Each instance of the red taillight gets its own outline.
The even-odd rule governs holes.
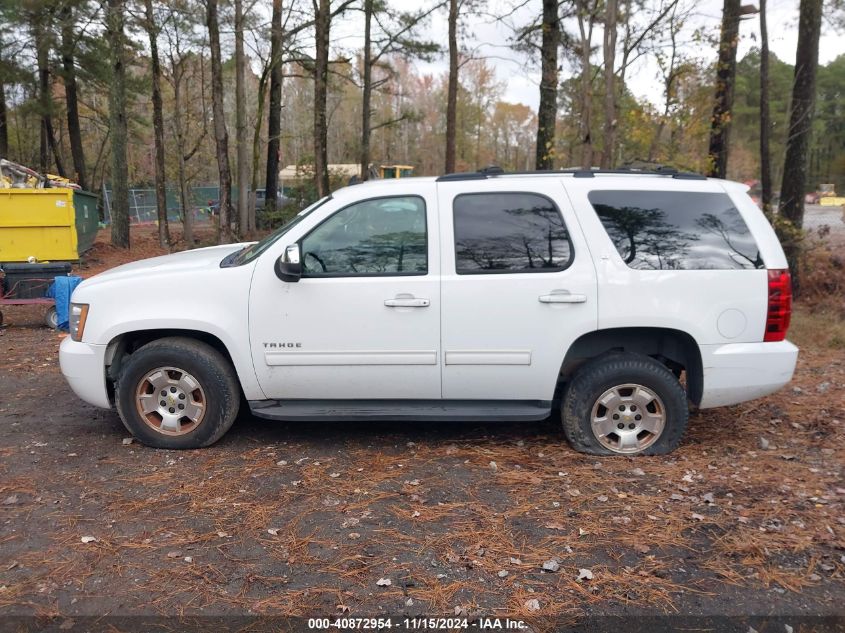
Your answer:
[[[776,342],[785,340],[791,317],[792,297],[791,277],[788,269],[776,269],[768,271],[768,302],[767,315],[764,338],[764,342]]]

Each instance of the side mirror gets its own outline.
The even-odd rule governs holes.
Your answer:
[[[287,246],[283,255],[276,261],[275,268],[276,275],[283,281],[293,283],[298,282],[302,275],[302,266],[300,262],[300,251],[298,243]]]

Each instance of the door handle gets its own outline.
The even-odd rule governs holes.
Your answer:
[[[541,295],[538,298],[541,303],[565,303],[569,304],[576,303],[583,303],[587,301],[587,296],[583,294],[573,294],[565,290],[554,290],[549,294]]]
[[[384,301],[384,305],[388,307],[412,307],[416,308],[423,307],[428,307],[430,304],[430,300],[425,298],[403,297],[398,297],[393,299],[388,299]]]

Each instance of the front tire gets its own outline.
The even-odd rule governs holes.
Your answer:
[[[688,407],[686,393],[676,377],[665,365],[645,355],[629,353],[612,353],[593,359],[578,370],[566,389],[561,410],[562,423],[565,435],[572,447],[581,452],[593,455],[655,455],[669,453],[678,446],[688,423]]]
[[[188,338],[171,337],[157,340],[142,347],[128,357],[122,368],[116,386],[116,402],[119,415],[127,429],[143,443],[151,447],[169,449],[189,449],[205,447],[215,443],[232,426],[240,405],[240,390],[231,364],[220,352],[201,342]]]

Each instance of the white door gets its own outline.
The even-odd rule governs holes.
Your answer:
[[[436,202],[433,183],[426,189],[418,184],[413,190],[419,195],[400,195],[363,200],[343,206],[313,227],[296,232],[304,269],[302,278],[295,283],[281,281],[273,271],[274,257],[262,257],[254,272],[250,296],[250,338],[254,365],[263,392],[268,399],[439,399],[441,395],[439,366],[440,346],[440,309],[437,240]]]
[[[438,183],[438,196],[441,212],[443,399],[494,399],[551,401],[562,362],[571,343],[583,334],[597,328],[596,272],[588,249],[560,182],[544,177],[542,194],[527,181],[487,179],[476,193],[472,188],[472,181]]]

